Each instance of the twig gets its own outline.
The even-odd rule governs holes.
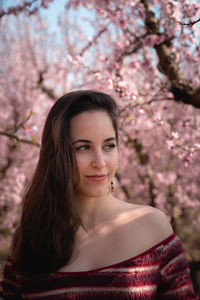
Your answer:
[[[37,142],[33,140],[26,139],[8,131],[2,130],[0,130],[0,134],[14,139],[19,143],[21,142],[22,143],[33,145],[39,147],[40,147],[40,144]]]
[[[200,18],[195,21],[188,20],[190,21],[187,23],[180,21],[178,21],[179,24],[185,26],[192,26],[198,22],[200,22]]]
[[[30,118],[34,115],[34,112],[31,110],[28,115],[27,117],[26,117],[19,123],[13,127],[7,127],[6,130],[7,132],[11,130],[13,130],[17,131],[19,128],[24,126],[24,124],[28,122]]]

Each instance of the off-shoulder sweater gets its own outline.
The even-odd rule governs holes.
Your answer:
[[[142,254],[115,264],[100,268],[87,271],[75,272],[55,272],[39,280],[25,281],[21,280],[19,275],[16,274],[9,259],[7,259],[4,269],[3,275],[3,279],[0,285],[2,290],[0,293],[0,299],[20,300],[21,299],[47,299],[51,300],[55,299],[86,300],[101,300],[105,299],[109,300],[113,299],[117,300],[124,299],[143,299],[147,300],[154,299],[187,300],[192,299],[199,300],[198,295],[194,293],[190,276],[188,265],[184,257],[183,249],[179,237],[173,234]]]

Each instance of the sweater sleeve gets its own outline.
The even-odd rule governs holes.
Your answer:
[[[186,260],[184,256],[184,251],[179,237],[174,234],[172,238],[168,243],[164,245],[162,255],[162,259],[160,272],[161,276],[161,283],[159,287],[160,299],[181,300],[181,299],[188,300],[194,299],[197,300],[199,299],[198,295],[194,292],[192,283],[190,275],[190,270]]]
[[[4,299],[7,300],[18,300],[22,299],[21,292],[21,287],[19,277],[16,273],[13,267],[11,260],[8,258],[5,263],[3,271],[3,277],[1,282],[0,283],[0,300]]]

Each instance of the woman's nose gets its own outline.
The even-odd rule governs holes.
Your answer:
[[[99,153],[95,153],[94,156],[93,160],[92,161],[92,165],[93,167],[97,167],[101,168],[105,166],[106,165],[105,158],[105,157],[102,152],[97,152]]]

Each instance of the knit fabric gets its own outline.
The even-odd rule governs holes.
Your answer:
[[[3,279],[1,283],[2,290],[0,293],[0,299],[44,299],[48,299],[85,300],[116,299],[114,300],[127,299],[143,299],[148,300],[153,299],[188,300],[192,299],[199,300],[198,295],[194,293],[187,263],[184,257],[183,249],[179,238],[174,233],[170,236],[147,251],[137,256],[116,264],[88,271],[78,272],[55,272],[40,280],[33,280],[28,282],[21,280],[19,276],[13,270],[11,261],[8,258],[4,268]]]

